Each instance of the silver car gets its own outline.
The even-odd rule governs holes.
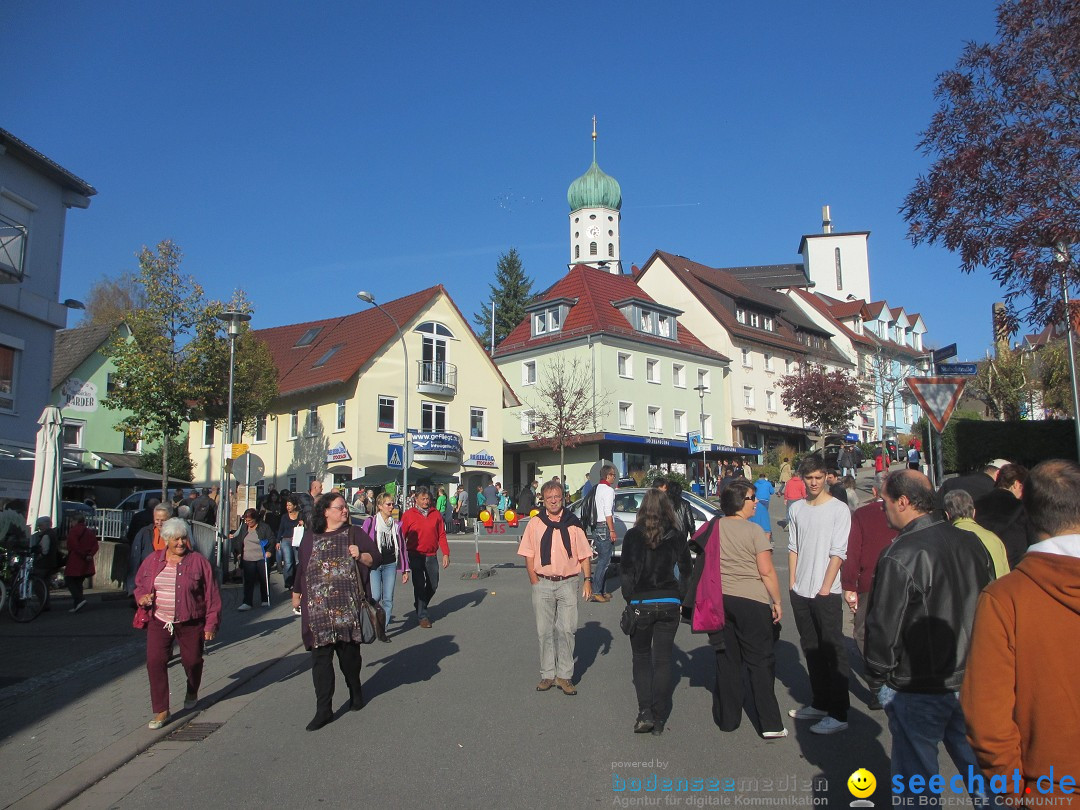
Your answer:
[[[631,487],[619,487],[615,492],[613,515],[616,532],[616,547],[614,551],[614,558],[620,557],[619,545],[627,530],[635,524],[637,512],[647,488]],[[692,493],[684,491],[681,495],[690,505],[695,517],[696,528],[699,528],[721,512],[716,505]],[[571,504],[570,509],[580,519],[583,499]]]

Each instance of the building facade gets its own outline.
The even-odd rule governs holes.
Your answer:
[[[404,433],[409,430],[413,463],[410,469],[410,486],[432,478],[455,479],[470,487],[503,476],[503,408],[518,402],[445,289],[439,285],[382,305],[343,317],[258,330],[253,333],[268,345],[279,373],[279,395],[271,412],[259,420],[255,431],[238,439],[247,445],[256,472],[249,481],[259,492],[270,488],[306,491],[313,480],[322,480],[325,489],[377,471],[389,481],[400,475],[385,470],[389,462],[404,462]],[[212,423],[194,423],[189,434],[189,448],[195,467],[195,482],[203,486],[219,480],[223,434]],[[406,351],[388,314],[400,325]],[[248,471],[238,469],[239,476],[248,481]]]
[[[50,400],[50,375],[45,371],[53,365],[54,334],[66,325],[68,310],[59,298],[66,213],[69,208],[87,208],[96,189],[5,130],[0,130],[0,497],[28,497],[30,488],[38,420]]]

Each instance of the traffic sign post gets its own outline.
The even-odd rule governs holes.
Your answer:
[[[966,376],[939,376],[937,377],[907,377],[906,382],[928,418],[934,431],[940,438],[960,398],[967,380]],[[934,440],[932,432],[930,436],[931,444]],[[939,462],[941,444],[939,440]]]

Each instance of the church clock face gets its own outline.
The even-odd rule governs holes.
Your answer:
[[[597,226],[593,225],[587,231],[589,236],[594,239],[598,238],[600,234],[600,230]]]

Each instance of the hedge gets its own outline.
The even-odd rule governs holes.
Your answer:
[[[942,436],[941,444],[944,466],[945,472],[964,472],[980,469],[992,459],[1003,458],[1020,463],[1029,468],[1041,461],[1052,458],[1077,459],[1074,420],[1015,421],[1001,422],[1000,421],[951,420]]]

